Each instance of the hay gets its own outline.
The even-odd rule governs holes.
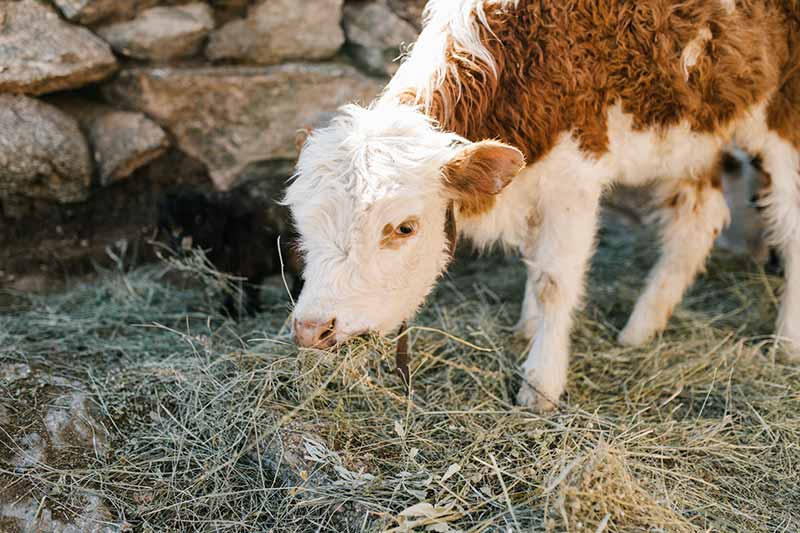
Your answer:
[[[24,362],[56,366],[88,382],[109,433],[110,453],[79,470],[39,464],[12,473],[46,495],[56,491],[65,503],[88,491],[103,497],[118,518],[138,531],[192,530],[259,531],[488,531],[523,530],[580,531],[791,531],[800,529],[800,370],[777,359],[770,337],[778,282],[753,265],[738,265],[716,258],[661,337],[643,349],[620,348],[613,340],[640,286],[654,251],[636,248],[629,230],[605,230],[589,284],[587,307],[579,314],[567,394],[558,413],[543,417],[513,404],[525,343],[510,337],[525,273],[516,260],[490,257],[462,264],[447,278],[411,329],[413,392],[409,397],[393,370],[393,343],[375,338],[352,341],[335,354],[292,347],[286,326],[287,298],[279,282],[265,289],[268,311],[239,325],[222,319],[202,288],[180,289],[164,280],[163,266],[109,273],[100,281],[48,297],[16,296],[15,310],[0,317],[0,362]]]

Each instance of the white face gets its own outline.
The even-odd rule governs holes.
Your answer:
[[[447,166],[461,155],[459,169],[464,166],[464,152],[477,144],[468,143],[454,135],[437,131],[425,116],[410,107],[396,106],[367,109],[349,106],[327,127],[313,132],[302,149],[295,179],[287,190],[286,201],[292,211],[305,259],[305,284],[294,311],[295,332],[299,343],[305,346],[329,346],[365,332],[390,333],[411,317],[422,304],[449,261],[448,242],[445,227],[447,205],[458,197],[451,182],[445,178]],[[512,163],[516,172],[521,161]],[[495,175],[492,182],[500,183]]]

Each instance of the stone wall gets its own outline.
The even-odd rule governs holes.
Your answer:
[[[87,271],[93,262],[107,260],[107,246],[135,248],[140,257],[148,254],[141,237],[151,235],[157,199],[165,190],[185,186],[207,191],[241,188],[272,201],[277,198],[296,158],[295,132],[340,105],[354,100],[365,104],[376,95],[396,66],[402,47],[415,41],[423,0],[207,0],[16,0],[0,2],[0,250],[0,287],[37,288],[52,274]]]
[[[156,201],[167,188],[188,187],[205,191],[239,188],[264,198],[278,221],[286,217],[275,203],[296,159],[295,132],[346,102],[368,102],[396,69],[402,49],[416,39],[424,0],[0,0],[0,287],[39,289],[64,275],[92,271],[97,263],[109,263],[108,247],[126,250],[130,261],[147,259],[152,249],[143,243],[152,235]],[[749,181],[733,190],[734,226],[724,237],[726,244],[735,249],[763,248],[763,242],[744,248],[739,244],[761,233],[749,202]],[[617,191],[606,207],[636,223],[645,216],[643,194]]]

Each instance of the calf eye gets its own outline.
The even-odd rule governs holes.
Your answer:
[[[414,221],[407,221],[396,227],[395,233],[400,237],[408,237],[412,235],[416,232],[417,228],[417,223]]]
[[[394,231],[395,235],[399,238],[410,237],[417,232],[417,228],[419,224],[416,219],[410,219],[397,226]]]
[[[381,244],[381,248],[396,249],[400,247],[407,239],[415,235],[418,230],[419,224],[417,218],[413,218],[405,221],[397,226],[390,224],[386,224],[382,231]]]

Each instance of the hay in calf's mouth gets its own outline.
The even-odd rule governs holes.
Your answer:
[[[520,380],[517,369],[527,345],[510,334],[521,296],[525,269],[515,260],[490,256],[456,266],[411,327],[411,394],[394,372],[394,343],[380,338],[355,339],[334,352],[295,349],[288,334],[285,290],[277,285],[263,290],[268,311],[238,324],[222,319],[202,289],[181,289],[163,279],[162,266],[114,274],[60,294],[38,297],[15,295],[16,304],[2,313],[0,364],[21,362],[53,372],[65,372],[85,385],[108,433],[108,453],[76,463],[35,463],[21,470],[3,462],[2,478],[40,500],[78,507],[81,493],[101,496],[117,521],[139,531],[189,530],[218,531],[482,531],[511,530],[594,531],[798,530],[800,520],[800,369],[777,358],[770,341],[777,281],[751,266],[739,266],[739,272],[717,257],[661,337],[642,349],[620,348],[613,340],[653,258],[649,251],[636,251],[624,233],[605,233],[588,285],[589,298],[577,321],[567,394],[556,414],[542,416],[512,404]],[[17,435],[19,419],[3,430]],[[13,407],[14,397],[0,400],[5,407]]]

